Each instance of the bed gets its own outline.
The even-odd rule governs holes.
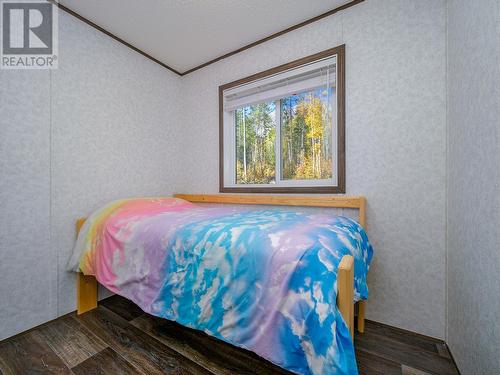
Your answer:
[[[365,304],[368,295],[366,276],[373,252],[366,234],[365,201],[364,197],[314,197],[231,195],[193,195],[177,194],[171,198],[145,198],[112,202],[87,218],[77,220],[78,239],[68,268],[77,272],[77,313],[82,314],[97,307],[97,282],[137,304],[146,312],[202,331],[237,346],[247,349],[284,368],[299,374],[357,374],[353,343],[355,305],[356,301],[358,330],[363,333]],[[319,213],[268,209],[250,210],[245,205],[324,207],[357,209],[360,213],[357,222],[345,217]],[[219,207],[207,207],[197,203],[217,203]]]

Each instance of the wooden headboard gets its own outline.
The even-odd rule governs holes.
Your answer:
[[[322,197],[314,196],[258,195],[225,195],[219,194],[213,195],[191,194],[174,194],[174,197],[193,202],[208,203],[239,204],[260,205],[271,205],[292,206],[315,207],[346,208],[359,209],[359,223],[366,231],[366,199],[362,196],[326,196]]]

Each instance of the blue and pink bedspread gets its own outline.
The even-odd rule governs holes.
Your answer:
[[[277,209],[251,210],[246,208],[198,206],[184,200],[173,198],[144,199],[117,200],[92,214],[81,230],[69,266],[72,270],[95,276],[106,288],[133,301],[147,312],[202,331],[237,346],[245,348],[282,367],[298,374],[356,374],[357,370],[352,340],[336,304],[336,277],[338,265],[343,255],[352,254],[355,260],[355,300],[366,299],[368,295],[366,276],[373,252],[364,229],[348,218],[317,213],[292,212]]]

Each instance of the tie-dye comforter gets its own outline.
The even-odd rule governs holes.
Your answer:
[[[344,217],[275,209],[251,210],[247,208],[199,206],[180,199],[171,198],[145,199],[117,200],[96,212],[84,223],[69,264],[70,269],[92,275],[108,289],[131,300],[147,312],[205,332],[232,344],[249,350],[286,369],[299,374],[357,374],[353,342],[336,304],[336,273],[342,255],[351,254],[355,257],[355,300],[367,298],[366,274],[372,257],[372,248],[363,229],[356,222]]]

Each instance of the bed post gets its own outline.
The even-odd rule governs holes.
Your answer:
[[[76,284],[77,290],[77,314],[79,315],[91,310],[97,307],[97,298],[98,300],[97,291],[97,281],[94,276],[88,275],[88,276],[78,271],[77,276]],[[76,230],[77,234],[78,234],[86,219],[81,218],[76,221]]]
[[[363,333],[365,326],[365,317],[366,301],[361,300],[356,304],[358,305],[357,318],[357,328],[358,332]],[[359,212],[359,222],[362,227],[367,231],[366,220],[366,201],[364,197],[360,197]]]
[[[357,302],[358,306],[357,324],[357,328],[358,332],[362,333],[364,332],[365,324],[365,314],[366,302],[365,300],[361,300]]]
[[[338,268],[337,279],[337,288],[338,292],[337,297],[337,305],[349,329],[352,338],[354,338],[354,265],[354,258],[350,255],[344,255],[342,258]]]

